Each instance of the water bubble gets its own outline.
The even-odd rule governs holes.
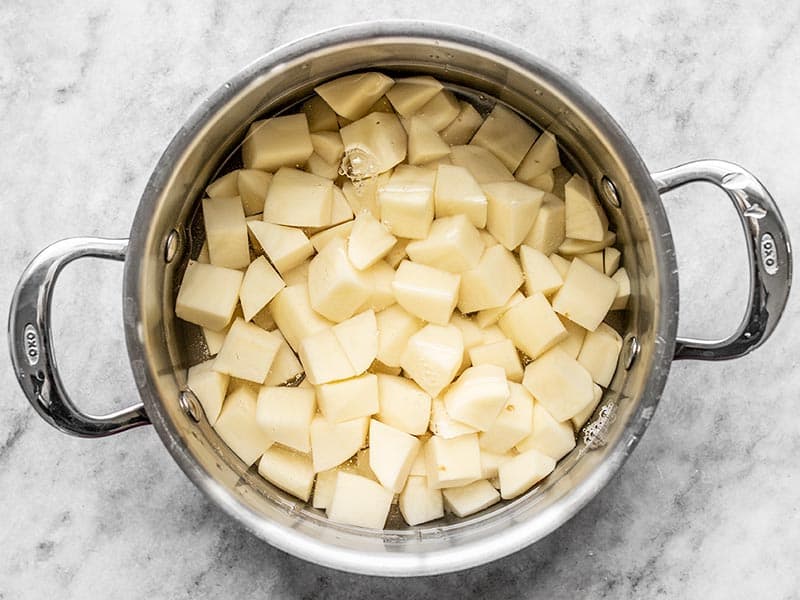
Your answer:
[[[354,147],[346,151],[339,168],[339,174],[346,177],[357,184],[378,174],[378,170],[375,158],[371,153],[364,149],[359,147]]]

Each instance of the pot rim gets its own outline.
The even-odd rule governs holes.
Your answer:
[[[442,23],[411,20],[390,20],[352,24],[329,29],[278,47],[249,64],[204,101],[184,123],[161,156],[145,188],[132,225],[124,279],[125,337],[134,377],[148,415],[165,446],[183,471],[212,501],[258,537],[292,555],[330,568],[366,574],[393,576],[422,576],[455,571],[491,562],[523,548],[544,537],[570,519],[610,481],[634,449],[648,425],[663,390],[674,353],[678,307],[676,264],[669,223],[648,169],[622,129],[596,100],[569,78],[526,51],[497,38],[467,28]],[[498,60],[506,61],[527,71],[544,74],[549,84],[568,95],[578,114],[591,115],[593,124],[605,135],[632,176],[632,181],[643,197],[653,199],[643,207],[654,235],[651,240],[657,255],[667,263],[655,273],[662,298],[653,315],[656,341],[647,379],[638,405],[605,459],[588,477],[543,511],[540,518],[519,522],[492,540],[498,543],[472,542],[429,553],[376,553],[338,548],[272,522],[245,505],[198,465],[165,412],[140,334],[141,312],[148,291],[142,281],[139,258],[147,251],[150,218],[181,159],[209,120],[260,74],[323,47],[369,40],[377,38],[440,40],[472,47]]]

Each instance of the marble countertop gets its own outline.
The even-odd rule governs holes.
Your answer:
[[[791,598],[800,593],[800,434],[797,405],[800,371],[793,341],[800,337],[799,305],[792,301],[777,332],[763,348],[744,359],[723,363],[676,362],[650,429],[619,475],[577,516],[543,541],[503,560],[458,574],[403,581],[354,576],[311,565],[261,543],[216,509],[182,474],[150,427],[102,440],[81,440],[57,433],[34,414],[20,393],[4,351],[0,361],[0,598],[337,598],[374,597],[611,598],[630,597]],[[474,27],[524,47],[572,76],[609,109],[654,171],[694,158],[717,157],[740,163],[756,173],[779,201],[791,231],[800,233],[797,195],[800,4],[776,0],[757,3],[673,1],[653,3],[608,2],[597,8],[576,0],[553,4],[409,1],[386,8],[375,2],[267,2],[221,0],[199,9],[197,1],[48,3],[9,1],[0,6],[0,135],[4,142],[0,231],[0,294],[7,306],[17,277],[37,251],[54,240],[79,234],[126,237],[141,191],[157,158],[188,114],[232,73],[276,45],[329,26],[369,18],[422,17]],[[67,270],[55,296],[55,341],[67,385],[83,408],[99,412],[128,404],[136,397],[122,338],[120,296],[122,270],[118,264],[87,260]],[[665,198],[678,252],[681,286],[681,333],[702,336],[725,335],[741,318],[747,289],[744,242],[736,217],[720,193],[694,185]]]

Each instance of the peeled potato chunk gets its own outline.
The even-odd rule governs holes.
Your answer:
[[[510,250],[516,249],[522,242],[528,234],[536,219],[545,192],[518,182],[498,182],[483,185],[483,190],[488,200],[487,229],[503,246]]]
[[[517,347],[531,358],[535,358],[568,336],[566,330],[544,296],[540,293],[536,293],[506,311],[498,322],[500,328],[514,343]]]
[[[356,474],[341,471],[337,476],[333,494],[326,514],[331,521],[346,524],[376,529],[382,529],[386,522],[393,497],[393,493],[376,482]]]
[[[514,457],[500,465],[498,471],[500,483],[500,491],[503,499],[512,499],[524,493],[554,470],[556,461],[535,449],[531,449]]]
[[[444,393],[444,401],[448,414],[454,419],[483,431],[489,429],[508,400],[510,392],[504,369],[493,365],[486,364],[467,368],[456,382]]]
[[[300,452],[307,453],[311,451],[310,440],[310,427],[316,408],[316,403],[314,390],[295,387],[276,387],[262,386],[258,395],[256,414],[256,422],[274,441]],[[310,460],[307,468],[311,469]]]
[[[614,329],[604,323],[600,323],[595,330],[587,333],[577,359],[579,363],[587,369],[596,383],[604,387],[608,386],[616,370],[618,358],[622,347],[622,338]]]
[[[368,373],[357,377],[324,384],[317,386],[317,398],[320,410],[328,421],[336,423],[373,415],[379,411],[378,377],[374,374]]]
[[[410,313],[426,321],[439,325],[447,325],[457,302],[460,279],[460,275],[451,273],[422,264],[404,260],[400,264],[396,272],[392,285],[397,302]]]
[[[384,374],[377,374],[377,381],[379,404],[379,409],[376,418],[387,425],[413,435],[422,435],[427,431],[431,412],[431,396],[424,391],[412,381],[403,377]]]
[[[590,331],[594,331],[605,317],[615,300],[619,286],[617,282],[594,269],[578,258],[574,258],[571,264],[563,285],[553,298],[552,305],[554,310]]]
[[[564,327],[567,331],[567,336],[555,346],[559,348],[569,355],[572,358],[577,359],[579,353],[587,332],[584,328],[559,314],[559,319]]]
[[[294,228],[261,221],[250,221],[246,224],[255,240],[281,275],[285,274],[300,265],[313,254],[314,249],[308,238],[301,230]]]
[[[371,106],[393,86],[394,81],[385,75],[375,72],[369,72],[350,75],[338,78],[316,87],[315,91],[337,114],[353,121],[364,116]]]
[[[433,488],[437,489],[459,487],[473,482],[481,478],[480,451],[477,434],[469,434],[447,439],[435,435],[431,437],[425,445],[426,468],[428,473],[428,484]]]
[[[531,433],[532,423],[534,416],[533,399],[528,391],[521,384],[509,382],[509,397],[496,418],[486,430],[479,434],[479,443],[482,449],[498,454],[504,454]]]
[[[242,145],[242,159],[245,168],[271,172],[275,171],[281,167],[296,167],[302,165],[311,156],[313,149],[306,114],[287,115],[254,122],[250,127]]]
[[[312,259],[309,268],[308,290],[312,308],[326,318],[338,322],[350,318],[364,303],[369,298],[371,291],[370,282],[364,274],[353,266],[349,259],[345,241],[340,238],[334,238]]]
[[[385,186],[388,182],[392,173],[391,169],[376,176],[371,177],[354,182],[349,180],[344,181],[342,188],[345,197],[354,214],[358,214],[363,211],[369,211],[375,218],[380,218],[380,211],[378,205],[378,190]]]
[[[406,482],[409,472],[421,445],[418,439],[414,436],[389,426],[372,418],[370,423],[369,438],[369,465],[378,480],[382,485],[395,493],[401,492]]]
[[[434,194],[435,214],[436,218],[455,216],[464,216],[477,228],[485,228],[487,216],[487,199],[482,189],[469,170],[462,166],[450,165],[438,165]]]
[[[487,364],[494,365],[503,368],[508,380],[521,383],[523,375],[523,368],[516,349],[513,343],[510,339],[505,339],[501,341],[475,346],[468,351],[472,366],[477,366]]]
[[[483,253],[483,245],[480,234],[464,215],[449,216],[434,220],[427,238],[423,240],[415,240],[406,246],[406,252],[413,261],[453,273],[461,273],[477,266]]]
[[[247,267],[250,261],[246,221],[240,198],[236,197],[203,199],[203,217],[207,239],[211,265],[235,269]]]
[[[553,169],[542,174],[532,178],[531,178],[524,182],[533,187],[543,190],[543,191],[552,193],[555,186],[555,178]]]
[[[593,392],[591,376],[582,365],[558,348],[553,348],[526,366],[523,384],[557,421],[566,421],[584,409],[593,400]]]
[[[445,157],[450,154],[450,147],[430,125],[422,119],[418,117],[411,117],[408,123],[408,163],[412,165],[422,165]]]
[[[276,446],[272,446],[264,453],[259,462],[258,472],[261,476],[281,489],[304,501],[309,500],[314,482],[314,473],[311,459],[306,455]]]
[[[432,324],[428,324],[409,338],[408,343],[401,357],[400,365],[408,375],[424,390],[433,397],[437,396],[453,379],[461,364],[463,356],[463,341],[460,331],[452,325],[443,326]]]
[[[570,267],[571,263],[571,259],[566,259],[559,255],[554,253],[549,256],[549,260],[558,272],[562,279],[565,279]]]
[[[427,236],[434,217],[434,208],[433,191],[436,173],[430,170],[401,164],[393,173],[387,184],[378,190],[378,198],[381,220],[394,236],[423,240]]]
[[[461,284],[459,294],[458,307],[462,313],[470,313],[480,310],[502,306],[523,283],[522,271],[512,253],[502,246],[496,245],[485,250],[476,268],[461,273]]]
[[[408,312],[400,305],[392,305],[376,314],[378,333],[378,342],[377,359],[389,367],[399,367],[403,353],[410,337],[422,328],[423,322]]]
[[[478,145],[490,151],[501,160],[506,167],[512,172],[518,167],[537,137],[537,132],[523,119],[514,112],[501,104],[497,104],[493,109],[471,140],[470,144]]]
[[[483,510],[500,501],[500,495],[494,487],[485,479],[481,479],[472,483],[459,487],[450,488],[442,490],[443,499],[448,511],[459,517],[465,517]]]
[[[464,435],[478,432],[477,428],[468,425],[452,419],[448,413],[444,401],[440,398],[432,399],[430,423],[430,431],[444,439],[450,439]]]
[[[476,145],[451,146],[450,158],[453,164],[467,169],[478,183],[482,185],[502,181],[514,181],[514,176],[499,159],[486,149]]]
[[[429,487],[427,477],[410,475],[399,498],[399,509],[405,521],[412,526],[438,519],[444,517],[442,494],[441,490]]]
[[[237,318],[232,325],[226,337],[222,347],[214,362],[213,368],[221,373],[260,384],[264,382],[281,344],[281,339],[253,324]]]
[[[245,215],[250,216],[256,215],[263,212],[263,208],[267,192],[272,179],[272,174],[253,169],[243,169],[238,172],[238,194],[234,194],[240,196]]]
[[[245,320],[250,321],[254,315],[267,305],[281,289],[285,287],[285,283],[265,258],[262,256],[253,261],[247,269],[240,290],[240,300]]]
[[[412,115],[434,97],[443,88],[442,84],[431,76],[416,76],[395,80],[394,86],[386,92],[386,96],[397,113],[404,117],[408,117]]]
[[[317,176],[331,180],[336,179],[339,174],[339,164],[325,161],[322,157],[315,152],[310,156],[306,162],[306,171]]]
[[[520,260],[525,278],[525,291],[529,296],[538,292],[546,296],[550,295],[559,289],[563,284],[563,280],[558,271],[548,257],[539,251],[523,244],[519,249]]]
[[[566,211],[564,201],[551,194],[545,194],[536,218],[523,243],[548,256],[555,252],[565,240],[565,215]]]
[[[336,478],[341,470],[349,470],[343,466],[317,473],[313,491],[312,506],[318,509],[325,509],[329,506],[335,486]]]
[[[312,256],[314,250],[318,252],[322,250],[329,242],[335,238],[339,238],[347,242],[354,226],[354,219],[332,227],[323,229],[310,237],[309,241],[312,247]]]
[[[348,360],[353,367],[355,374],[360,374],[367,370],[377,356],[378,344],[378,332],[376,315],[372,309],[368,309],[332,327],[334,335],[343,349]]]
[[[604,273],[608,276],[612,276],[619,268],[621,257],[621,252],[617,249],[613,247],[604,248],[603,255]]]
[[[318,227],[328,225],[331,221],[333,197],[333,183],[328,179],[292,168],[282,167],[275,173],[266,196],[264,207],[263,220],[271,223],[303,227]]]
[[[347,244],[348,256],[353,266],[362,271],[373,265],[384,257],[397,242],[397,238],[392,235],[384,224],[379,221],[367,211],[363,211],[356,216]]]
[[[558,253],[566,257],[574,256],[584,254],[601,250],[612,245],[616,242],[616,235],[614,232],[606,231],[601,241],[593,241],[581,240],[570,238],[566,238],[557,249]]]
[[[482,124],[483,119],[476,109],[470,103],[463,101],[459,101],[459,113],[455,119],[446,127],[441,131],[440,135],[444,141],[453,146],[467,144]]]
[[[350,458],[364,446],[366,439],[370,418],[364,417],[338,423],[332,423],[319,414],[313,418],[310,429],[313,466],[315,472],[329,470],[341,464]]]
[[[581,260],[593,267],[596,270],[604,273],[603,254],[603,250],[581,255],[580,256]]]
[[[206,187],[206,194],[211,198],[217,198],[234,197],[239,195],[238,186],[238,179],[240,171],[237,169],[219,177]]]
[[[485,309],[478,312],[475,317],[475,320],[479,327],[486,328],[495,324],[508,309],[523,301],[525,297],[521,292],[515,291],[506,303],[499,307]]]
[[[176,301],[175,313],[177,317],[194,324],[216,331],[223,329],[230,321],[236,308],[243,276],[240,271],[189,260],[185,271]]]
[[[344,146],[340,135],[338,131],[321,131],[310,135],[315,153],[326,162],[338,165],[344,154]]]
[[[581,411],[571,418],[572,424],[576,431],[583,427],[592,415],[601,401],[603,396],[603,389],[595,383],[593,386],[593,399],[591,403]]]
[[[331,322],[320,315],[312,309],[309,297],[308,286],[304,283],[283,288],[275,297],[270,304],[271,313],[277,325],[289,345],[298,353],[300,346],[300,342],[305,338],[331,326]]]
[[[614,274],[611,279],[618,283],[618,290],[613,302],[610,310],[621,310],[626,308],[627,306],[631,291],[630,280],[625,268],[619,268]]]
[[[530,435],[516,444],[517,449],[522,452],[534,449],[558,461],[572,450],[576,444],[574,432],[570,421],[559,422],[547,411],[541,403],[535,402],[533,406],[532,429]]]
[[[277,330],[270,333],[280,340],[280,345],[264,382],[265,386],[278,386],[294,380],[304,371],[301,364],[281,333]]]
[[[597,242],[602,241],[608,228],[608,220],[589,183],[579,175],[575,174],[565,185],[566,225],[566,236],[570,238]]]
[[[323,131],[338,132],[339,126],[336,113],[330,107],[320,96],[314,95],[302,105],[300,110],[306,115],[310,133],[314,133]]]
[[[342,128],[340,134],[344,145],[345,159],[349,164],[348,173],[356,179],[374,176],[387,171],[404,160],[407,152],[407,134],[397,116],[390,113],[374,112]]]
[[[213,369],[213,359],[188,368],[187,386],[195,395],[199,401],[210,425],[214,425],[220,413],[225,398],[229,383],[229,376]]]
[[[442,130],[454,121],[460,112],[460,106],[456,97],[448,90],[442,89],[417,111],[414,115],[424,121],[437,132]]]
[[[482,479],[495,480],[498,476],[499,465],[513,457],[515,454],[508,452],[501,454],[494,453],[489,451],[482,447],[480,452],[481,458],[481,475]],[[499,490],[499,482],[492,482],[494,488]]]
[[[237,456],[249,467],[272,445],[273,441],[266,432],[259,427],[255,419],[257,402],[257,393],[245,385],[231,392],[226,399],[221,412],[214,426],[215,431]]]
[[[376,312],[381,311],[390,306],[396,302],[392,285],[395,275],[395,270],[384,260],[380,260],[364,272],[371,284],[371,293],[369,297],[361,307],[363,309],[370,308]]]
[[[515,174],[518,179],[524,182],[528,183],[533,179],[559,166],[560,161],[557,142],[555,137],[550,131],[543,131],[533,144],[519,165]]]
[[[325,383],[349,378],[358,375],[350,362],[344,349],[334,334],[333,329],[325,329],[301,339],[299,351],[299,357],[310,383],[317,385]]]

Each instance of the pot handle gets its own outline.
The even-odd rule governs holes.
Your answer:
[[[723,360],[741,357],[764,343],[772,333],[786,306],[792,279],[792,256],[786,225],[771,195],[754,175],[736,164],[719,160],[698,160],[651,174],[659,193],[663,194],[688,183],[697,182],[709,182],[725,191],[737,210],[746,235],[750,277],[750,289],[745,317],[736,331],[726,339],[713,341],[688,338],[677,338],[674,359]]]
[[[28,400],[43,419],[61,431],[75,436],[91,438],[111,435],[150,422],[141,403],[107,415],[93,416],[81,412],[69,398],[59,375],[51,341],[51,307],[54,285],[63,267],[78,258],[92,257],[125,261],[128,240],[81,237],[60,240],[47,247],[34,258],[22,274],[15,290],[11,305],[9,320],[9,342],[11,357],[17,378]]]

